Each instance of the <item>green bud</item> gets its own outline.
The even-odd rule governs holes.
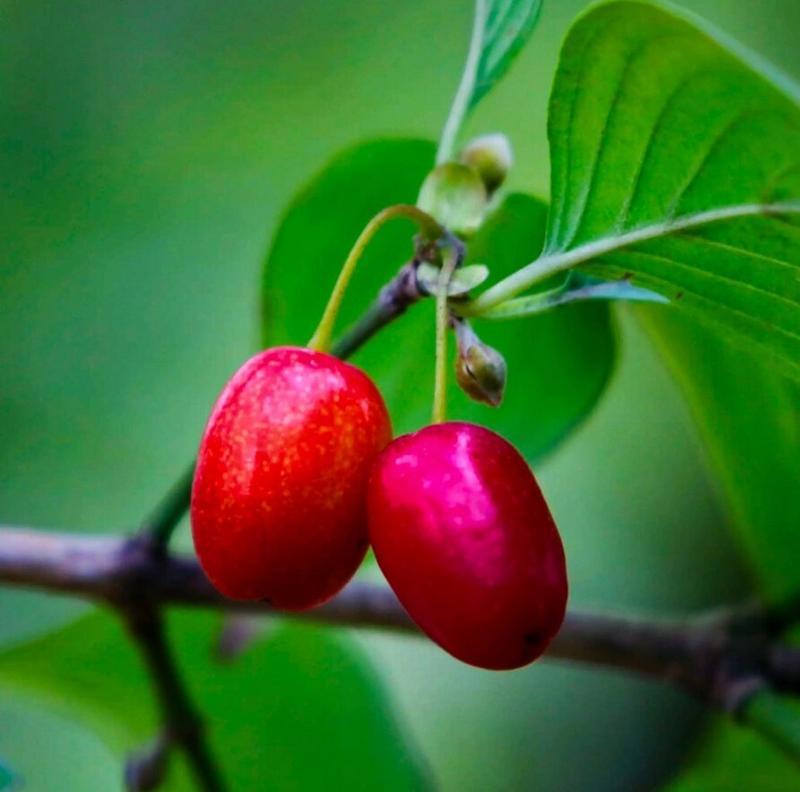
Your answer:
[[[422,185],[417,203],[418,207],[429,214],[442,225],[456,234],[466,236],[474,232],[482,222],[488,198],[485,186],[477,172],[472,168],[464,164],[451,162],[439,166],[429,173]]]
[[[473,400],[497,407],[503,398],[507,376],[507,368],[504,358],[498,351],[482,342],[467,323],[459,319],[455,326],[459,352],[456,364],[456,378],[459,385]]]
[[[471,167],[478,173],[484,184],[488,194],[493,193],[504,181],[513,164],[513,155],[510,143],[507,137],[501,133],[494,133],[478,137],[469,142],[460,155],[460,161]]]

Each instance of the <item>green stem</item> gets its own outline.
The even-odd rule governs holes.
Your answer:
[[[401,204],[386,208],[372,218],[358,237],[344,263],[319,324],[308,344],[310,348],[324,352],[329,349],[336,318],[348,286],[359,260],[370,241],[385,223],[397,217],[404,217],[416,222],[424,234],[434,237],[441,235],[443,229],[426,213],[412,205]]]
[[[478,65],[483,44],[483,38],[487,15],[487,7],[486,0],[476,0],[473,26],[469,48],[467,57],[459,86],[455,95],[441,137],[436,158],[437,165],[452,160],[456,140],[467,113],[476,81]]]
[[[184,472],[181,478],[177,481],[143,524],[140,533],[150,535],[156,548],[163,551],[166,547],[172,534],[189,507],[191,496],[191,491],[194,474],[194,462]]]
[[[436,297],[436,344],[434,394],[432,416],[432,423],[443,423],[446,419],[447,356],[448,298],[448,289],[449,283],[458,261],[458,251],[452,247],[448,247],[443,254],[443,262],[438,279]]]

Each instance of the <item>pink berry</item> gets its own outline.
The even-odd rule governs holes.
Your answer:
[[[525,460],[506,440],[485,428],[467,423],[442,423],[396,439],[379,455],[370,478],[368,507],[370,538],[381,570],[414,621],[436,643],[463,662],[489,669],[510,669],[526,665],[540,656],[563,622],[568,590],[565,559],[561,540],[545,500]]]

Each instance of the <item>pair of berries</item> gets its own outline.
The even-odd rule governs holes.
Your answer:
[[[562,624],[567,596],[565,561],[560,538],[542,494],[526,462],[507,441],[485,428],[465,423],[441,423],[391,441],[391,422],[380,392],[362,371],[329,355],[303,348],[277,347],[253,357],[231,378],[213,409],[200,448],[191,505],[194,542],[200,562],[212,583],[223,595],[242,600],[265,600],[282,609],[297,610],[313,607],[333,596],[353,576],[371,542],[380,568],[411,617],[442,648],[467,663],[491,669],[519,668],[538,657]]]

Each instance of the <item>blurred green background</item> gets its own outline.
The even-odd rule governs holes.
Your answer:
[[[258,345],[258,288],[262,258],[282,208],[301,183],[342,146],[378,134],[437,137],[459,75],[469,31],[472,4],[467,0],[408,0],[398,3],[345,0],[187,0],[118,2],[0,0],[0,522],[70,530],[121,531],[136,525],[192,456],[210,405],[223,382]],[[654,788],[672,775],[702,726],[702,709],[671,689],[607,672],[547,664],[500,676],[464,667],[421,640],[353,632],[359,659],[370,663],[386,705],[439,788],[450,790],[621,790]],[[622,315],[622,355],[612,384],[592,418],[537,470],[564,537],[570,563],[572,606],[672,613],[733,600],[745,594],[750,584],[719,511],[685,407],[659,360],[632,319]],[[119,789],[119,763],[99,736],[68,715],[4,692],[0,698],[0,757],[22,773],[32,791]],[[511,186],[547,196],[546,100],[560,42],[583,0],[549,0],[535,36],[509,76],[479,109],[468,128],[475,133],[502,129],[510,135],[518,158]],[[684,5],[707,18],[800,78],[800,4],[795,0],[687,0]],[[78,615],[76,602],[4,590],[0,595],[0,641],[19,641]]]

